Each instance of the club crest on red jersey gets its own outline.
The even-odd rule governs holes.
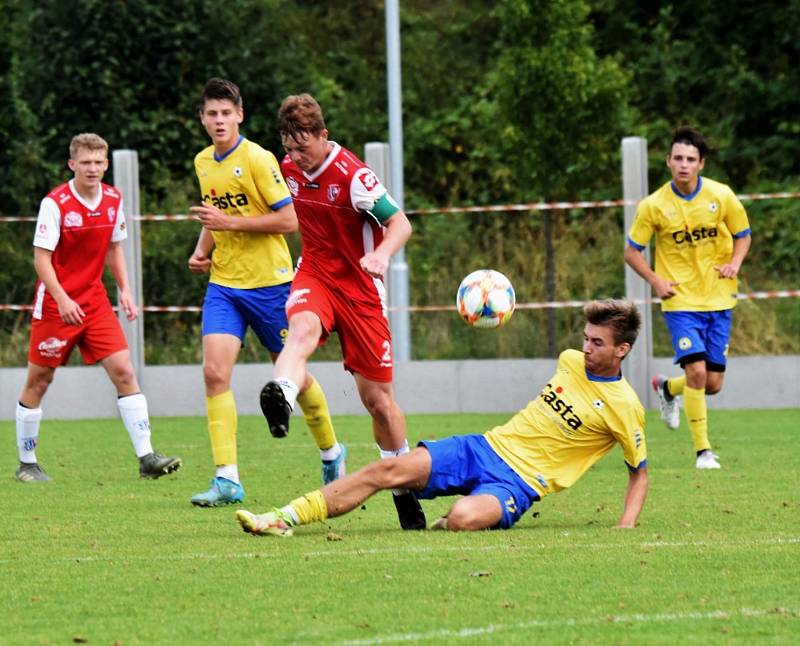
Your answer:
[[[341,190],[341,186],[336,184],[332,184],[327,187],[327,194],[329,202],[335,202],[340,194]]]
[[[292,196],[297,197],[299,189],[299,185],[296,179],[292,177],[287,177],[286,182]]]
[[[109,222],[113,222],[115,218],[116,214],[116,210],[113,206],[108,208],[107,213],[108,218]]]

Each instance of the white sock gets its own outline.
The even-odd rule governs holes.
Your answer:
[[[385,450],[378,446],[381,460],[389,458],[398,457],[409,452],[410,451],[407,439],[400,448],[396,450]],[[396,496],[402,495],[408,493],[409,490],[405,489],[392,489],[392,494]]]
[[[42,408],[30,409],[18,403],[16,409],[16,431],[18,450],[20,462],[29,463],[36,463],[37,460],[35,452],[35,448],[38,443],[39,430],[42,417]]]
[[[324,450],[320,449],[321,460],[326,461],[332,461],[337,459],[341,455],[342,451],[340,444],[338,442],[333,446]]]
[[[240,485],[239,473],[238,470],[238,465],[233,464],[231,465],[225,465],[217,466],[216,471],[216,476],[219,477],[225,478]]]
[[[121,418],[125,427],[129,434],[136,454],[139,458],[153,452],[151,441],[151,433],[146,398],[141,392],[119,397],[117,402]]]
[[[284,394],[285,399],[289,404],[292,410],[294,410],[296,404],[296,400],[299,393],[299,387],[291,380],[284,378],[280,378],[274,380],[281,388]]]

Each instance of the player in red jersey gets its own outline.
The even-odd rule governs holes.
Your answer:
[[[96,134],[84,133],[72,138],[68,166],[74,174],[73,179],[55,188],[41,201],[34,240],[34,266],[39,277],[36,286],[26,380],[16,411],[16,431],[20,464],[14,476],[21,483],[52,480],[37,463],[36,453],[42,412],[40,405],[58,366],[65,365],[74,347],[79,347],[85,363],[101,363],[117,389],[119,410],[139,461],[139,473],[142,478],[156,478],[179,469],[181,462],[179,458],[163,456],[153,450],[146,400],[140,390],[132,365],[126,339],[112,308],[102,281],[104,265],[109,267],[119,288],[121,304],[129,321],[138,317],[138,311],[130,291],[121,241],[126,238],[122,199],[117,189],[101,182],[108,165],[108,144]]]
[[[409,452],[404,415],[395,400],[392,387],[392,353],[383,279],[391,256],[403,246],[411,234],[411,224],[373,172],[351,152],[330,140],[319,103],[310,95],[287,96],[278,112],[279,130],[286,155],[280,166],[294,200],[302,241],[302,254],[286,307],[290,328],[284,347],[275,364],[274,377],[261,391],[260,404],[274,437],[285,436],[298,391],[306,376],[306,363],[317,347],[335,330],[341,342],[345,370],[353,373],[361,400],[372,417],[373,433],[383,459]],[[406,490],[393,490],[393,498],[403,529],[424,529],[426,520],[415,494]]]

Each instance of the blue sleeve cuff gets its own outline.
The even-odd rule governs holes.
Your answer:
[[[270,205],[271,210],[276,211],[284,206],[292,203],[292,199],[290,195],[284,199],[274,204]]]
[[[626,462],[625,463],[626,466],[629,471],[629,472],[634,473],[647,466],[647,460],[642,460],[637,467],[633,467]]]
[[[733,235],[733,239],[737,239],[749,236],[751,235],[751,230],[752,229],[748,228],[738,233],[734,234]]]
[[[628,244],[632,247],[639,251],[643,251],[646,247],[646,245],[641,245],[632,240],[629,236],[627,239]]]

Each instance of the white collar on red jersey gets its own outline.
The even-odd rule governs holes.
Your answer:
[[[303,174],[308,180],[313,181],[321,175],[333,162],[338,155],[342,147],[338,143],[331,141],[328,142],[333,145],[327,156],[321,165],[314,173],[310,175],[303,171]]]
[[[79,194],[75,184],[74,178],[69,180],[68,185],[70,191],[75,198],[79,202],[88,209],[93,211],[98,208],[103,198],[103,188],[101,183],[98,191],[96,200],[92,202],[88,202]]]

